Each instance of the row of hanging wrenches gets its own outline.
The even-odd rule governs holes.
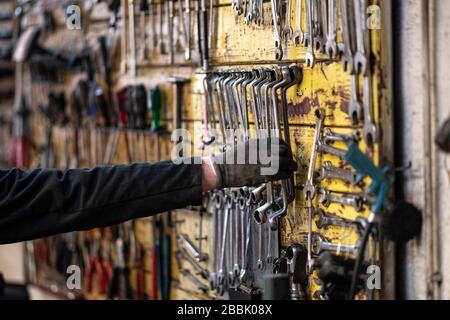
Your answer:
[[[389,168],[380,169],[359,149],[358,144],[361,139],[359,134],[338,134],[329,129],[323,131],[325,115],[322,109],[315,110],[316,118],[316,124],[313,143],[307,177],[303,190],[306,203],[305,208],[308,215],[307,266],[308,274],[313,271],[315,261],[312,254],[318,255],[323,250],[332,251],[337,254],[342,253],[355,253],[359,246],[358,242],[354,245],[346,245],[329,243],[322,238],[312,233],[312,222],[317,215],[319,219],[315,224],[320,228],[325,228],[331,225],[356,229],[360,234],[367,223],[361,215],[354,221],[347,220],[321,210],[316,213],[313,202],[317,196],[319,203],[327,208],[332,202],[348,208],[353,207],[355,212],[362,212],[367,205],[373,213],[377,213],[385,209],[389,204],[387,196],[393,181],[389,175]],[[363,192],[356,194],[339,194],[319,187],[319,183],[326,179],[338,180],[356,186],[362,187],[362,181],[367,176],[371,178],[372,182]],[[316,173],[316,166],[319,154],[327,154],[336,157],[352,167],[351,169],[333,167],[332,162],[325,162]],[[343,143],[349,148],[343,149],[334,147],[335,142]]]
[[[330,59],[341,59],[346,69],[350,67],[351,71],[357,70],[363,74],[367,72],[368,56],[368,35],[365,20],[368,0],[351,0],[347,1],[331,0],[271,0],[272,22],[274,26],[274,42],[276,49],[276,59],[281,60],[283,56],[282,40],[287,46],[289,39],[296,46],[302,44],[307,48],[306,63],[308,67],[313,67],[315,63],[315,50],[328,55]],[[260,26],[263,20],[263,0],[232,0],[232,7],[239,15],[243,15],[245,24],[253,22]],[[293,1],[295,1],[294,11],[292,7]],[[291,19],[293,11],[295,19]],[[306,21],[302,22],[305,16]]]
[[[294,175],[288,179],[277,183],[267,183],[260,186],[245,187],[237,190],[222,190],[211,194],[211,200],[216,203],[214,214],[214,263],[215,269],[211,276],[211,285],[219,294],[223,294],[226,288],[249,288],[253,286],[252,268],[262,272],[273,269],[270,266],[278,254],[277,243],[278,219],[286,214],[289,205],[295,198]],[[209,141],[226,150],[235,143],[254,138],[283,138],[289,146],[291,145],[289,127],[287,93],[288,89],[300,84],[303,78],[302,68],[295,66],[284,66],[273,68],[261,68],[250,70],[234,70],[207,73],[204,83],[206,100],[205,125]],[[257,256],[250,249],[250,223],[258,230]],[[245,220],[247,224],[242,221],[239,228],[235,219],[237,210],[246,214],[236,215]],[[250,128],[250,115],[253,115],[254,125]],[[239,229],[240,236],[236,236]]]
[[[213,22],[213,0],[210,0],[209,15],[209,23],[208,16],[207,0],[122,0],[123,6],[127,6],[127,10],[123,9],[124,12],[128,11],[128,34],[125,34],[126,27],[123,29],[125,44],[129,38],[128,48],[124,43],[122,47],[122,56],[129,60],[123,62],[128,66],[131,72],[135,77],[137,70],[137,61],[144,62],[150,62],[153,50],[157,50],[160,55],[168,55],[170,64],[174,64],[176,53],[184,51],[184,61],[192,61],[193,35],[197,40],[197,50],[200,64],[207,70],[209,63],[209,50],[212,39],[212,27],[208,25]],[[139,42],[136,38],[136,32],[135,15],[139,13]],[[196,20],[192,19],[192,15],[195,11]],[[193,26],[192,21],[195,21],[195,30],[192,30]]]

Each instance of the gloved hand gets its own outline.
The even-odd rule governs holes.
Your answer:
[[[266,182],[288,179],[297,168],[297,164],[293,159],[292,152],[289,147],[283,140],[276,138],[269,139],[252,139],[244,143],[237,144],[232,148],[223,153],[217,154],[211,157],[216,175],[218,179],[218,189],[231,187],[252,186],[256,186]]]

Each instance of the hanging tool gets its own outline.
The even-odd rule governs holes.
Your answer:
[[[146,61],[150,59],[150,54],[149,49],[147,43],[147,27],[146,18],[149,12],[149,8],[148,1],[146,0],[139,0],[140,23],[140,52],[139,56],[141,61]]]
[[[128,29],[129,34],[130,52],[130,56],[128,60],[129,65],[131,74],[132,77],[136,77],[137,73],[136,44],[136,40],[135,17],[135,0],[128,0],[128,15],[129,31]]]
[[[184,85],[190,81],[189,79],[176,77],[172,77],[167,80],[173,85],[173,110],[172,114],[173,120],[172,130],[174,131],[178,129],[181,129],[182,125],[182,115],[184,103],[183,102],[183,95]],[[179,143],[181,140],[181,136],[180,139],[174,143]]]

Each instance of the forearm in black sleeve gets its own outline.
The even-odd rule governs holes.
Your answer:
[[[9,243],[33,239],[60,233],[109,226],[132,219],[147,216],[182,207],[201,204],[202,190],[201,165],[191,164],[176,165],[170,161],[153,164],[140,164],[92,168],[94,169],[75,169],[63,171],[54,169],[38,169],[27,172],[18,169],[0,170],[0,244]]]

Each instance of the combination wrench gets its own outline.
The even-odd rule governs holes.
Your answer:
[[[296,20],[296,25],[295,29],[293,33],[293,40],[295,44],[295,45],[299,45],[304,42],[304,33],[302,27],[302,4],[303,0],[296,0],[295,16]]]
[[[339,55],[337,43],[337,31],[338,9],[338,0],[328,0],[328,26],[327,39],[325,51],[329,55],[330,59]]]
[[[328,251],[337,254],[349,254],[356,255],[358,251],[360,246],[359,241],[354,245],[350,245],[337,243],[332,243],[328,241],[323,237],[315,233],[313,243],[314,241],[313,250],[315,255],[320,255],[324,251]]]
[[[355,73],[354,62],[354,44],[355,46],[354,37],[354,26],[352,2],[351,0],[347,1],[340,1],[341,13],[342,36],[343,40],[342,46],[340,49],[342,52],[342,56],[341,58],[343,65],[345,71],[349,70],[351,75]]]
[[[313,269],[314,261],[312,258],[312,224],[315,212],[313,204],[313,200],[316,195],[316,188],[314,182],[314,177],[315,167],[317,162],[317,158],[319,150],[319,145],[321,132],[323,127],[324,117],[324,112],[320,109],[316,109],[316,115],[317,119],[313,141],[313,143],[307,177],[306,183],[303,190],[304,198],[306,202],[305,208],[308,214],[308,226],[307,255],[307,265],[306,267],[308,274],[311,274]]]
[[[362,197],[358,195],[344,195],[340,196],[330,192],[330,191],[323,188],[322,187],[319,191],[318,199],[319,203],[326,207],[330,206],[332,202],[346,206],[350,206],[354,208],[356,212],[361,212],[363,208],[363,204],[364,202]]]
[[[306,27],[307,31],[304,34],[304,43],[306,47],[307,45],[306,62],[306,66],[311,68],[314,66],[315,62],[314,44],[313,21],[313,8],[315,0],[306,0]]]
[[[366,2],[363,0],[353,0],[354,6],[355,25],[356,31],[356,50],[354,58],[354,67],[356,72],[365,75],[367,72],[367,57],[365,45],[365,37],[366,29],[364,21],[365,14],[366,8]]]
[[[287,0],[286,7],[285,20],[285,24],[281,34],[283,40],[284,40],[286,44],[287,46],[287,42],[290,38],[292,41],[293,37],[293,30],[291,26],[291,10],[292,0]]]
[[[283,51],[281,39],[281,28],[280,21],[278,13],[278,1],[276,0],[271,0],[271,5],[272,15],[274,27],[274,33],[275,55],[275,59],[279,61],[281,61],[283,57]]]

